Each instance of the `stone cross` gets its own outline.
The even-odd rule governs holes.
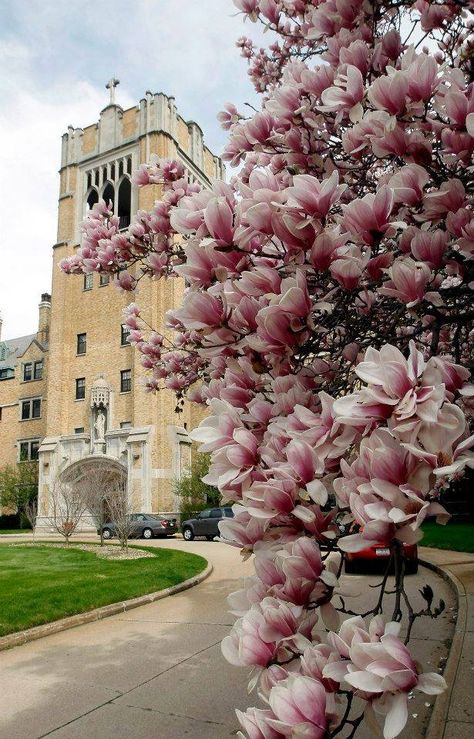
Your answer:
[[[115,102],[115,89],[120,83],[120,81],[114,77],[112,77],[108,82],[106,85],[106,89],[109,89],[110,93],[110,99],[109,104],[114,106]]]

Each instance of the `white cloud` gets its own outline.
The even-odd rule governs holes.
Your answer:
[[[117,100],[125,107],[135,104],[147,89],[174,94],[180,114],[196,121],[203,129],[207,144],[216,152],[221,151],[226,135],[216,124],[216,115],[226,101],[231,100],[241,107],[245,101],[255,102],[255,95],[246,74],[246,66],[234,45],[237,38],[244,33],[255,35],[255,26],[242,26],[231,0],[134,0],[97,0],[93,3],[65,3],[61,0],[31,0],[27,3],[5,0],[3,29],[0,33],[0,64],[4,74],[0,84],[1,107],[0,122],[0,201],[2,205],[2,227],[0,233],[0,248],[3,262],[0,283],[0,309],[3,319],[3,339],[36,331],[37,307],[41,293],[50,290],[52,265],[51,248],[56,240],[57,199],[61,136],[69,124],[83,127],[95,121],[106,101],[105,81],[115,74],[121,81]]]

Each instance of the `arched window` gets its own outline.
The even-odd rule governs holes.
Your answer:
[[[119,227],[124,228],[130,224],[131,208],[131,184],[128,178],[124,177],[119,186],[118,195],[118,214],[120,222]]]
[[[99,199],[97,190],[93,188],[92,188],[89,193],[87,199],[87,206],[88,210],[91,210],[93,206],[97,203]]]
[[[106,203],[108,207],[111,200],[111,208],[114,212],[114,207],[115,197],[114,188],[109,181],[105,186],[102,194],[102,198]]]

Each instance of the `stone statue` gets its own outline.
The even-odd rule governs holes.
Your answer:
[[[102,410],[98,410],[97,417],[95,422],[94,427],[96,431],[96,441],[104,441],[105,425],[106,418],[105,414]]]

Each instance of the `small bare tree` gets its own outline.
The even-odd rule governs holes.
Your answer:
[[[116,479],[115,484],[108,489],[106,501],[107,507],[110,513],[111,519],[114,524],[120,544],[122,549],[128,549],[128,542],[133,526],[131,519],[131,506],[128,495],[126,479]]]
[[[35,537],[35,531],[38,508],[37,499],[35,498],[24,504],[23,508],[23,512],[29,523],[32,529],[33,533],[33,537]]]
[[[95,462],[87,467],[78,483],[77,483],[85,500],[87,509],[91,515],[99,533],[101,547],[104,542],[103,533],[103,528],[106,518],[109,514],[108,500],[113,492],[117,487],[119,478],[116,472],[106,465],[99,462]]]
[[[65,481],[57,480],[50,492],[49,504],[50,508],[50,513],[47,520],[54,530],[66,539],[67,546],[70,538],[76,530],[81,518],[87,509],[87,501],[77,480],[71,480]]]

